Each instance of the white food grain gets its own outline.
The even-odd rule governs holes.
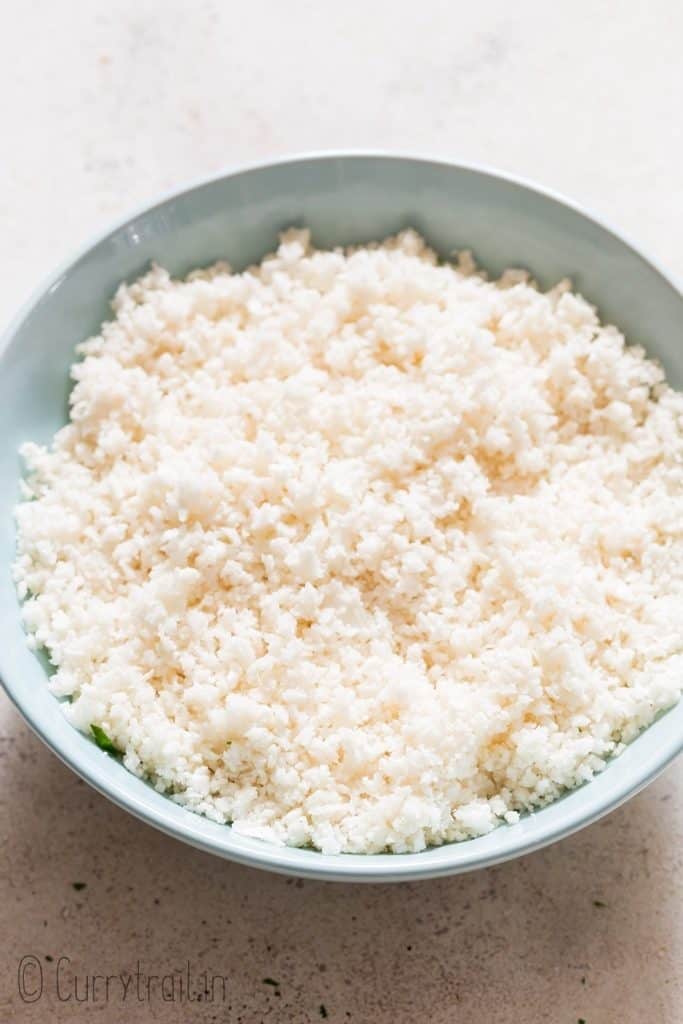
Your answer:
[[[564,284],[544,294],[517,272],[488,283],[467,261],[443,266],[414,232],[348,252],[311,250],[307,231],[285,233],[276,254],[240,275],[221,264],[177,282],[158,266],[115,296],[113,321],[78,349],[70,422],[47,449],[27,443],[28,499],[19,506],[16,578],[32,643],[46,647],[57,669],[49,684],[77,728],[99,724],[125,754],[125,764],[188,807],[251,835],[327,851],[409,851],[486,832],[589,778],[680,694],[683,596],[683,398],[665,385],[662,372]]]

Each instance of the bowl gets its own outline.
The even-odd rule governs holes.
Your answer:
[[[0,659],[0,675],[8,695],[31,727],[61,759],[100,792],[131,813],[175,837],[214,854],[249,865],[299,876],[348,881],[392,881],[428,878],[479,868],[527,853],[566,836],[607,813],[649,783],[683,747],[683,702],[663,714],[592,781],[548,806],[481,837],[412,854],[326,855],[313,850],[282,847],[244,836],[182,808],[127,771],[68,723],[46,685],[48,662],[28,649],[10,571],[15,544],[13,513],[21,471],[17,448],[27,439],[46,443],[67,418],[68,373],[76,343],[96,331],[109,312],[108,303],[120,281],[134,279],[155,259],[176,274],[225,258],[238,270],[273,250],[279,230],[294,224],[308,225],[319,247],[377,240],[410,224],[444,257],[457,248],[472,248],[479,263],[494,275],[509,266],[526,266],[544,287],[570,276],[576,289],[597,305],[602,318],[620,326],[631,343],[640,343],[664,364],[673,386],[683,387],[683,296],[670,277],[616,232],[559,196],[486,169],[434,160],[381,154],[346,153],[306,156],[237,170],[178,191],[129,217],[93,241],[43,283],[0,340]]]

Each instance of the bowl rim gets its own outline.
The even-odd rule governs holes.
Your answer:
[[[64,751],[23,705],[20,687],[0,674],[0,683],[10,700],[31,729],[62,762],[113,803],[161,831],[202,850],[245,865],[279,873],[323,880],[377,882],[410,881],[444,876],[490,866],[525,855],[556,842],[597,821],[644,788],[666,768],[683,749],[683,732],[660,745],[636,777],[617,782],[611,792],[575,809],[559,822],[539,827],[537,819],[533,836],[519,835],[517,842],[506,849],[462,855],[468,842],[447,844],[416,853],[394,854],[353,854],[331,855],[261,841],[248,851],[230,848],[230,829],[226,829],[226,845],[220,847],[200,830],[205,819],[187,809],[188,823],[181,825],[116,784],[105,772],[95,773],[77,753]],[[382,149],[347,148],[298,152],[260,161],[231,165],[219,172],[193,179],[189,183],[161,192],[89,236],[31,291],[0,333],[0,358],[35,307],[91,250],[136,219],[207,186],[247,173],[314,162],[362,159],[436,166],[494,179],[555,202],[598,226],[633,252],[683,299],[683,284],[631,238],[589,208],[531,180],[480,163],[450,159],[443,156]],[[429,854],[449,849],[461,851],[452,864],[446,857],[433,861]],[[590,790],[590,781],[580,789]]]

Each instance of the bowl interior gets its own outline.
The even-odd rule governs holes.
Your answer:
[[[444,257],[457,248],[472,248],[479,263],[494,275],[509,266],[526,266],[544,287],[566,276],[599,310],[602,318],[618,324],[631,343],[640,343],[664,364],[672,384],[683,387],[683,298],[675,286],[651,263],[610,230],[556,198],[485,171],[410,158],[332,155],[271,164],[204,183],[137,214],[91,245],[44,286],[8,330],[0,346],[0,622],[0,675],[10,696],[31,725],[62,759],[117,803],[165,831],[205,849],[249,864],[314,877],[392,880],[446,874],[488,864],[532,850],[594,820],[645,785],[682,748],[683,702],[661,717],[594,781],[512,826],[503,826],[485,837],[409,855],[325,856],[314,851],[281,848],[242,836],[183,809],[132,775],[69,725],[45,685],[45,661],[27,650],[10,570],[16,540],[13,515],[21,469],[17,448],[26,439],[45,443],[66,420],[70,365],[75,344],[96,331],[109,313],[109,302],[119,282],[136,278],[154,259],[175,274],[225,258],[238,270],[273,250],[279,231],[294,224],[310,226],[315,243],[321,247],[376,240],[407,226],[415,226]]]

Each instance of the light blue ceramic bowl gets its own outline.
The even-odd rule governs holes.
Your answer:
[[[181,808],[132,775],[68,724],[47,688],[44,663],[28,650],[20,623],[18,603],[9,573],[15,542],[12,509],[17,499],[20,464],[16,449],[24,439],[46,442],[67,417],[68,372],[75,344],[96,330],[108,313],[108,302],[120,281],[137,277],[153,259],[179,274],[222,257],[239,269],[273,249],[279,230],[295,223],[309,226],[319,247],[378,239],[411,224],[445,256],[455,248],[472,247],[480,264],[495,273],[511,265],[528,267],[545,287],[566,276],[602,313],[664,363],[673,385],[683,387],[683,297],[667,275],[611,229],[560,198],[487,170],[436,161],[376,154],[330,154],[283,161],[239,171],[198,184],[130,217],[88,246],[43,284],[0,341],[0,675],[11,699],[34,730],[61,759],[112,801],[167,833],[203,849],[246,864],[297,875],[338,880],[381,881],[435,877],[489,865],[540,848],[596,820],[649,783],[683,747],[683,702],[662,716],[595,780],[513,826],[504,826],[484,837],[410,855],[328,856],[309,850],[282,848],[242,836]]]

